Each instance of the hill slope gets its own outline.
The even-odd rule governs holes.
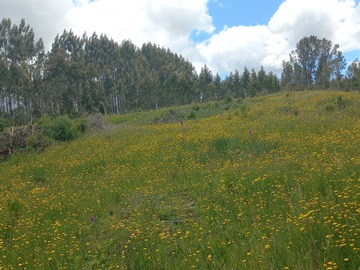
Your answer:
[[[0,268],[53,269],[275,269],[358,269],[360,262],[360,199],[360,121],[360,95],[356,93],[334,92],[301,92],[275,95],[247,100],[240,104],[233,103],[229,108],[210,117],[180,122],[145,125],[141,124],[121,125],[113,130],[88,136],[84,139],[52,147],[40,154],[14,156],[0,167]],[[120,122],[131,121],[132,117],[140,119],[139,115],[121,117]],[[196,113],[201,116],[203,106]]]

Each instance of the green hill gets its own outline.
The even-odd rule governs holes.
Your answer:
[[[108,117],[113,127],[100,133],[89,134],[78,140],[53,146],[41,153],[15,155],[0,166],[0,269],[290,269],[359,269],[360,259],[360,94],[347,92],[312,92],[283,93],[236,102],[202,104],[156,111]]]

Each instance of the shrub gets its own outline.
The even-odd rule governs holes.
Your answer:
[[[340,94],[337,99],[336,104],[337,106],[340,111],[345,109],[346,105],[344,100],[342,96]]]
[[[200,106],[197,104],[196,103],[193,107],[194,112],[195,111],[199,111],[200,110]]]
[[[172,109],[169,109],[171,110],[165,112],[159,117],[153,120],[155,121],[152,122],[157,123],[169,123],[173,122],[180,121],[184,118],[184,115],[183,114],[176,111]]]
[[[22,126],[18,127],[15,127],[10,130],[3,132],[0,133],[0,157],[1,159],[5,159],[11,155],[12,153],[24,150],[26,147],[26,138],[30,136],[32,129],[27,126]]]
[[[233,101],[233,98],[229,95],[225,97],[225,102],[228,103],[229,103]]]
[[[87,126],[87,120],[83,117],[79,118],[73,120],[74,128],[80,132],[82,134],[84,134],[86,132]]]
[[[191,111],[187,116],[188,121],[189,120],[194,119],[196,119],[196,115],[194,111]]]
[[[14,123],[12,122],[14,121],[8,118],[6,118],[0,117],[0,132],[3,132],[5,128],[12,126]]]
[[[49,137],[44,134],[38,132],[26,138],[26,145],[28,149],[33,149],[37,151],[41,151],[43,150],[52,144],[53,140]]]
[[[69,141],[78,138],[81,134],[85,132],[86,128],[86,121],[84,118],[72,120],[67,115],[63,115],[52,119],[47,116],[43,116],[39,121],[40,128],[45,135],[52,139],[59,141]]]

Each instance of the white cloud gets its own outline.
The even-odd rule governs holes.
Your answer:
[[[360,6],[355,4],[355,0],[302,0],[301,2],[297,0],[287,0],[282,4],[269,22],[269,26],[273,33],[278,33],[284,36],[292,45],[297,43],[303,36],[315,35],[321,38],[326,38],[340,45],[342,50],[350,50],[355,48],[359,49],[360,43]]]
[[[199,57],[189,37],[193,31],[202,31],[210,33],[215,29],[212,24],[212,20],[207,11],[207,0],[194,1],[190,0],[156,0],[158,1],[147,0],[127,1],[124,5],[124,1],[110,0],[98,0],[94,2],[84,3],[75,7],[67,14],[75,33],[80,34],[86,31],[91,34],[95,30],[98,34],[105,33],[110,37],[118,41],[129,39],[139,46],[144,43],[151,42],[170,49],[175,52],[180,53],[195,60]]]
[[[259,70],[262,65],[267,70],[272,70],[279,71],[282,66],[282,60],[287,56],[286,52],[289,50],[289,46],[287,42],[281,35],[273,34],[267,26],[238,26],[236,27],[226,28],[218,34],[214,35],[207,41],[198,45],[197,47],[206,61],[213,70],[220,73],[224,71],[229,72],[237,69],[241,72],[245,66],[249,69]]]
[[[47,0],[14,0],[10,1],[6,0],[0,0],[0,19],[5,18],[10,18],[13,24],[19,24],[22,18],[25,18],[26,23],[30,25],[33,29],[36,37],[36,39],[43,38],[48,49],[54,40],[55,36],[60,33],[69,26],[69,22],[67,21],[66,14],[73,5],[72,0],[51,1]]]
[[[286,0],[280,6],[267,25],[257,26],[238,26],[226,28],[214,35],[208,40],[198,45],[197,48],[206,61],[215,71],[222,72],[228,72],[233,71],[236,67],[240,71],[245,67],[258,69],[262,65],[268,71],[273,71],[279,74],[282,68],[282,60],[288,59],[289,53],[294,50],[298,41],[305,36],[315,35],[320,38],[326,38],[339,45],[343,52],[360,49],[360,4],[356,4],[354,0]]]
[[[220,73],[233,71],[237,68],[240,72],[245,67],[259,69],[262,64],[267,71],[281,72],[283,59],[287,59],[289,52],[295,48],[297,42],[304,36],[315,35],[320,38],[324,37],[340,45],[340,51],[360,50],[360,4],[356,4],[354,0],[287,0],[282,3],[267,25],[225,27],[215,34],[212,19],[207,10],[207,5],[211,0],[134,0],[130,1],[106,0],[63,0],[59,1],[47,0],[0,0],[0,17],[10,17],[15,24],[19,23],[22,17],[33,27],[37,38],[43,37],[49,50],[56,34],[61,34],[64,29],[72,29],[76,34],[81,35],[86,31],[90,36],[94,31],[98,34],[104,33],[109,37],[119,42],[125,39],[130,39],[138,46],[150,42],[169,48],[173,51],[182,54],[191,61],[199,69],[205,63],[216,72]],[[197,45],[190,38],[190,34],[196,32],[207,32],[211,38]]]

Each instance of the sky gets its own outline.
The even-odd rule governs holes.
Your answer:
[[[315,35],[319,38],[325,38],[338,45],[349,63],[360,57],[360,0],[170,0],[58,0],[0,0],[0,18],[10,18],[14,24],[19,24],[22,17],[33,28],[37,39],[41,37],[45,40],[46,49],[50,49],[56,35],[62,33],[64,29],[71,30],[81,37],[85,31],[89,37],[93,32],[104,34],[120,43],[125,39],[130,40],[140,47],[143,43],[151,42],[182,55],[194,64],[198,72],[205,63],[214,73],[227,74],[238,69],[240,73],[245,68],[259,70],[262,65],[266,71],[281,74],[283,60],[288,60],[290,52],[295,49],[297,43],[304,36]]]

